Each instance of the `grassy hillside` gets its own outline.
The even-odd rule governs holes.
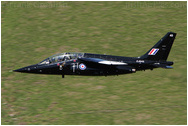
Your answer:
[[[2,124],[26,124],[84,124],[99,124],[118,124],[130,125],[141,124],[161,124],[165,125],[178,124],[187,124],[187,24],[187,2],[85,2],[8,2],[2,1],[1,24],[2,28],[1,33],[1,113],[1,120]],[[169,31],[176,32],[177,36],[169,56],[168,60],[175,62],[173,70],[157,69],[153,71],[138,72],[134,74],[117,76],[101,77],[67,76],[63,80],[60,76],[27,74],[8,72],[11,70],[37,63],[54,54],[62,52],[83,52],[124,56],[140,56],[150,49],[153,45]]]

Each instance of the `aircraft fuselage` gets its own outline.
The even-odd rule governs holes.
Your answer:
[[[65,75],[76,75],[97,76],[117,75],[121,74],[136,73],[134,72],[148,69],[152,70],[155,68],[165,68],[167,69],[172,68],[173,62],[167,61],[166,61],[170,52],[173,43],[176,36],[176,33],[170,32],[168,32],[165,36],[158,41],[154,46],[143,55],[139,57],[130,57],[116,56],[99,54],[83,53],[62,53],[51,56],[37,64],[25,67],[15,70],[13,71],[18,72],[32,73],[41,74],[53,74],[62,75],[63,78],[64,76]]]

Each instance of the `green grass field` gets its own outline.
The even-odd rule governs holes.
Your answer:
[[[144,125],[160,124],[167,125],[176,124],[187,125],[187,23],[187,2],[108,2],[9,2],[3,1],[1,9],[1,38],[1,124],[14,124],[18,125],[23,124],[41,124],[45,125],[52,124],[65,124],[100,125],[113,124],[132,125],[146,124]],[[138,72],[134,74],[104,77],[66,76],[63,80],[60,76],[48,75],[40,75],[8,72],[11,70],[37,63],[54,54],[64,52],[83,52],[114,55],[135,57],[142,55],[147,51],[161,38],[169,31],[176,32],[177,36],[169,56],[167,60],[175,62],[174,69],[156,69],[152,71]]]

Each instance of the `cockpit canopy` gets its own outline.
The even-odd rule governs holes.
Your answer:
[[[59,62],[71,60],[76,59],[79,57],[83,57],[84,53],[73,53],[69,52],[71,53],[62,53],[56,54],[52,56],[51,56],[44,60],[39,63],[40,64],[50,64]]]

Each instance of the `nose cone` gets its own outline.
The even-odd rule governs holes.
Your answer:
[[[29,67],[25,67],[18,69],[12,71],[17,72],[27,72],[28,73],[29,72],[31,68]]]
[[[21,72],[26,73],[30,73],[34,72],[33,69],[36,68],[36,65],[33,65],[25,67],[18,69],[12,71],[17,72]]]
[[[26,70],[23,68],[19,68],[21,69],[12,70],[15,72],[24,72]]]

